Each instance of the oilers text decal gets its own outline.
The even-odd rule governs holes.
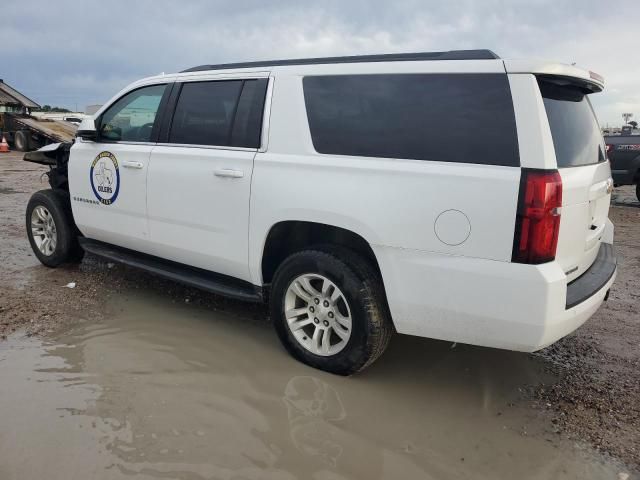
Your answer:
[[[105,151],[97,155],[91,165],[90,174],[90,180],[93,192],[98,200],[105,205],[110,205],[115,202],[119,192],[120,182],[119,168],[117,159],[112,153]]]

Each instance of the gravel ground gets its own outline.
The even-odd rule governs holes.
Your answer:
[[[576,332],[552,346],[535,354],[545,360],[549,369],[559,380],[553,384],[534,386],[525,391],[523,400],[541,412],[541,421],[558,434],[577,440],[591,443],[595,448],[624,462],[632,468],[640,470],[640,293],[640,207],[630,186],[616,191],[610,216],[616,226],[616,243],[620,266],[618,276],[608,301],[590,321]],[[17,330],[24,329],[28,335],[48,335],[65,329],[72,323],[98,321],[102,315],[102,306],[106,296],[115,294],[122,289],[152,284],[178,301],[188,301],[204,305],[208,308],[242,310],[260,320],[266,317],[264,309],[241,304],[177,285],[119,265],[114,265],[89,257],[80,264],[56,269],[48,269],[40,265],[31,252],[25,235],[24,210],[30,195],[37,190],[49,187],[41,177],[46,168],[21,161],[21,153],[0,154],[0,288],[3,292],[0,307],[0,339]],[[71,282],[75,282],[75,288],[64,287]]]
[[[550,361],[550,370],[559,375],[560,380],[555,385],[541,385],[534,389],[533,394],[543,406],[551,405],[550,410],[555,430],[559,433],[578,440],[586,440],[599,450],[613,455],[640,470],[640,242],[640,204],[631,202],[628,207],[612,207],[610,217],[615,225],[615,242],[619,266],[617,279],[611,291],[609,299],[593,318],[573,334],[536,354]],[[616,196],[625,195],[624,190]]]

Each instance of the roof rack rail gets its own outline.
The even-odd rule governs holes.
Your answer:
[[[484,49],[480,50],[455,50],[440,52],[422,52],[389,54],[367,55],[309,58],[246,62],[221,64],[203,65],[194,67],[181,71],[180,73],[194,72],[212,70],[249,68],[298,65],[332,64],[347,63],[381,62],[402,61],[458,60],[482,60],[499,59],[500,57],[490,50]]]

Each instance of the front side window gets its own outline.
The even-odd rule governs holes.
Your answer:
[[[118,100],[102,114],[100,125],[100,138],[108,141],[119,141],[150,142],[161,100],[167,85],[154,85],[141,88],[127,94]]]
[[[304,95],[312,141],[317,152],[326,154],[438,161],[510,166],[520,166],[514,110],[506,74],[375,74],[370,75],[313,76],[303,78]]]

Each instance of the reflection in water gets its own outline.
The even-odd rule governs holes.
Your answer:
[[[346,418],[346,412],[338,394],[331,386],[314,377],[308,376],[298,376],[293,378],[287,383],[283,400],[287,407],[291,439],[298,450],[310,456],[319,456],[328,464],[335,467],[340,456],[343,452],[343,448],[337,441],[336,427],[332,423]]]
[[[268,323],[251,321],[243,306],[231,305],[237,319],[228,313],[203,311],[191,306],[173,305],[159,294],[137,294],[112,304],[106,322],[80,326],[50,345],[31,339],[16,339],[0,344],[0,479],[99,479],[136,478],[222,479],[459,478],[613,478],[618,470],[568,443],[542,436],[522,435],[523,426],[539,423],[523,409],[507,406],[518,396],[518,386],[545,380],[541,366],[526,355],[458,345],[453,351],[447,343],[397,336],[386,355],[364,374],[350,378],[336,377],[309,368],[292,360],[281,348]]]

